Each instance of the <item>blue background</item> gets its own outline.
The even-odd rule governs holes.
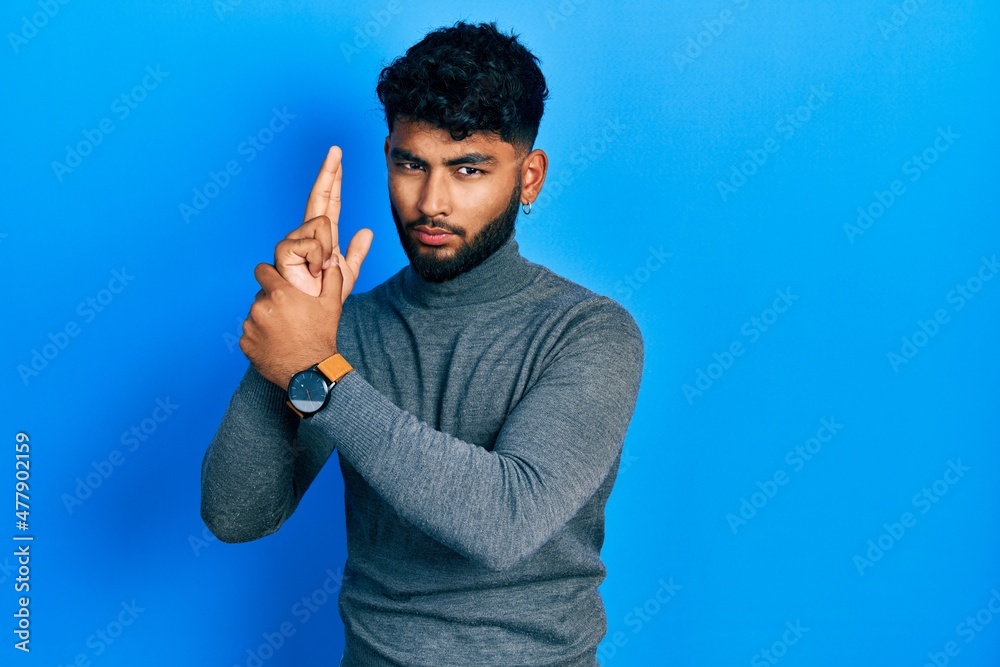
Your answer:
[[[3,177],[0,205],[3,335],[1,498],[13,497],[15,432],[31,435],[31,655],[14,650],[14,507],[5,500],[0,532],[0,663],[15,665],[256,665],[335,664],[344,643],[335,597],[319,593],[344,563],[343,487],[335,456],[280,533],[246,545],[224,545],[206,533],[198,515],[200,461],[247,362],[236,341],[257,286],[251,271],[302,218],[306,196],[329,144],[344,148],[342,240],[367,226],[376,234],[357,289],[365,292],[406,263],[388,212],[381,112],[373,89],[379,69],[432,29],[458,20],[498,20],[539,56],[552,93],[536,144],[551,158],[546,191],[516,231],[523,255],[628,307],[647,340],[645,377],[607,517],[604,665],[996,665],[1000,655],[1000,595],[999,414],[997,160],[997,4],[930,0],[767,3],[753,0],[674,3],[522,2],[362,2],[116,2],[17,0],[0,9]],[[295,631],[276,651],[259,649],[285,623]],[[82,142],[85,153],[69,171],[53,166]],[[185,221],[197,191],[213,195]],[[157,401],[176,406],[158,423]],[[301,598],[313,598],[315,611],[302,614]],[[144,440],[122,440],[145,424]],[[232,160],[240,173],[218,177]]]

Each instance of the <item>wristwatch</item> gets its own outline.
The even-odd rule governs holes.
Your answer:
[[[337,382],[353,368],[341,354],[336,353],[317,364],[293,375],[287,389],[288,399],[285,403],[302,418],[308,418],[320,410],[327,402],[330,392]]]

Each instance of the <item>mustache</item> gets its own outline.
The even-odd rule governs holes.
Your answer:
[[[412,229],[418,226],[425,226],[431,229],[438,229],[458,235],[463,235],[463,231],[439,224],[440,223],[433,223],[425,217],[422,217],[412,222],[406,223],[406,229]]]

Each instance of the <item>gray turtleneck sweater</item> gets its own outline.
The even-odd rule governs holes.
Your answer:
[[[274,533],[291,514],[329,456],[336,449],[344,480],[348,556],[338,598],[345,631],[344,667],[379,666],[447,667],[595,667],[597,646],[608,630],[598,586],[607,573],[599,554],[604,540],[604,509],[617,473],[623,443],[636,403],[644,356],[642,336],[633,318],[622,306],[523,258],[513,237],[477,267],[445,283],[427,283],[408,265],[370,291],[346,299],[337,335],[338,351],[355,367],[334,388],[325,408],[302,421],[285,404],[285,390],[267,381],[251,365],[231,400],[202,464],[202,517],[213,533],[225,542],[244,542]]]

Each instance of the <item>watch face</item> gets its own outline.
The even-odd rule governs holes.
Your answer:
[[[325,378],[315,370],[305,370],[294,375],[288,387],[289,400],[296,409],[305,414],[316,412],[324,405],[328,392],[328,384]]]

